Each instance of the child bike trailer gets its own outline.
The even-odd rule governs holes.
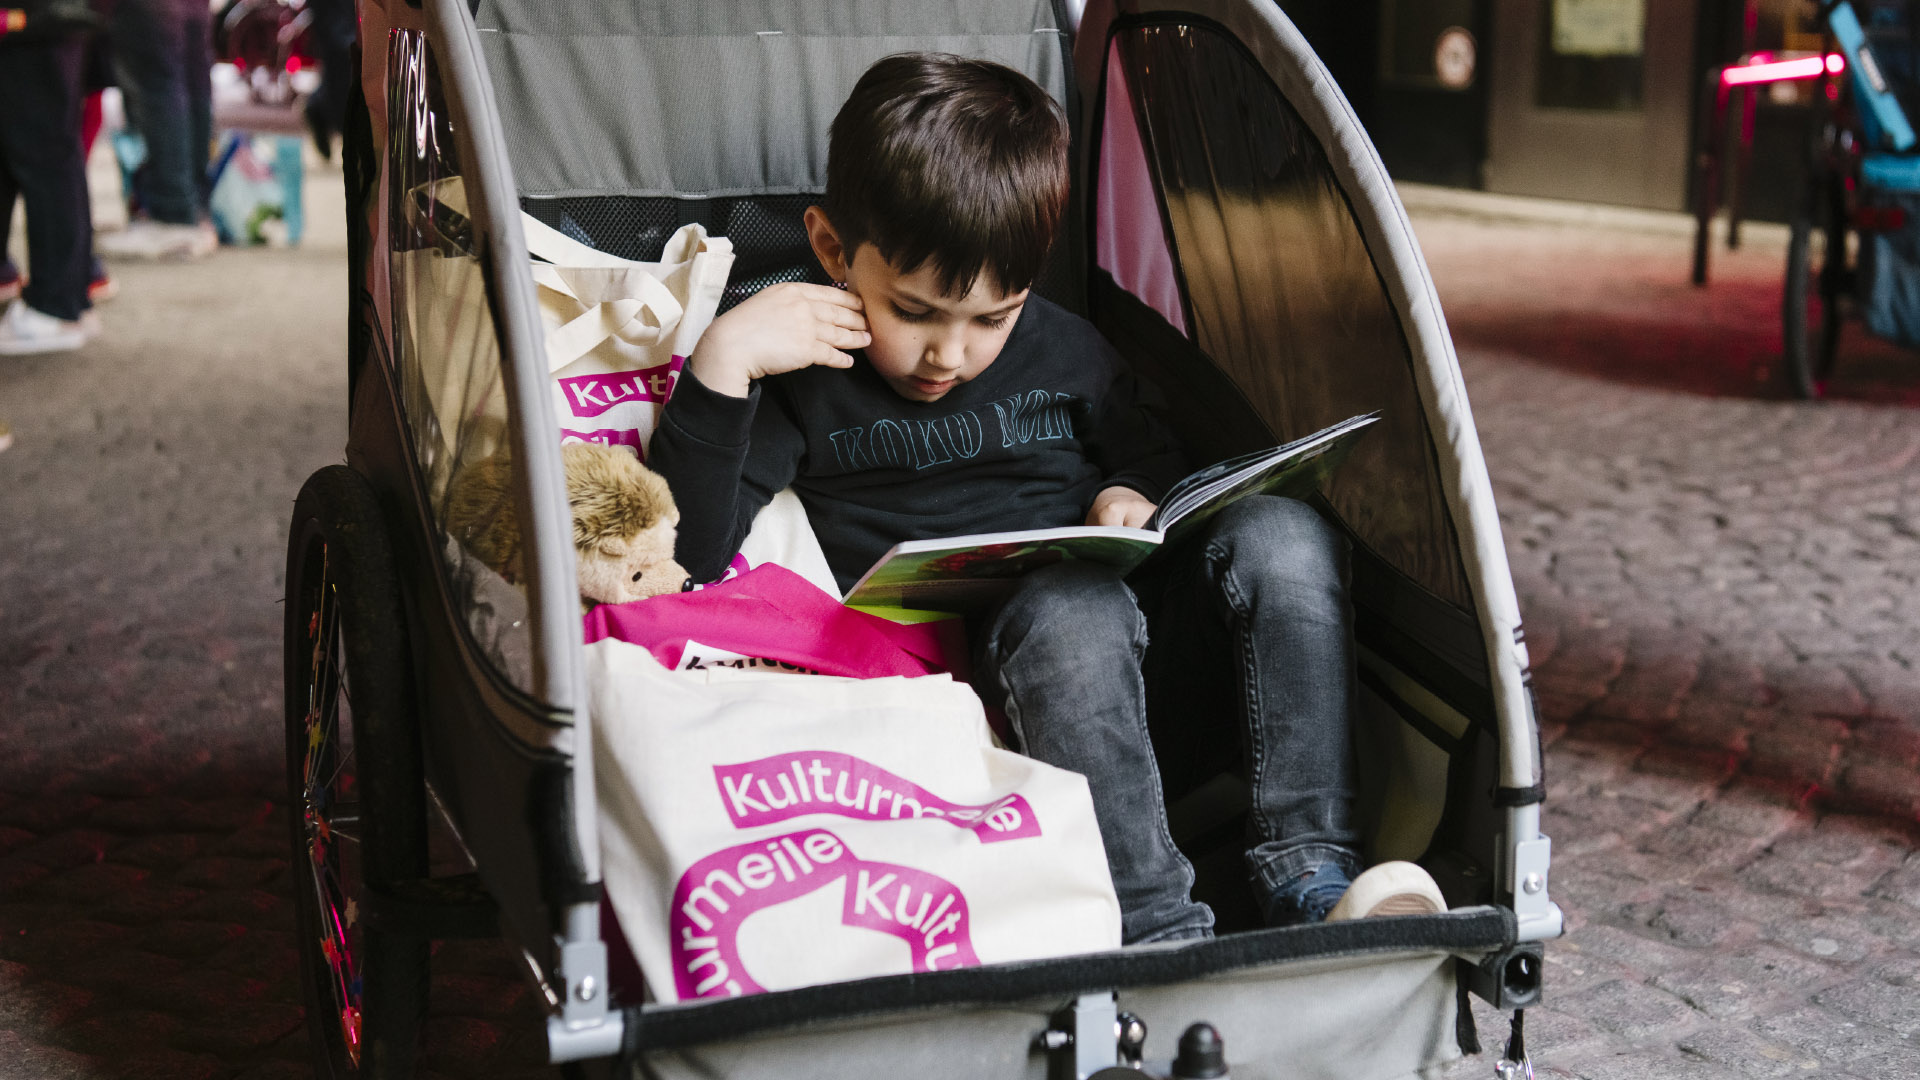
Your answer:
[[[1538,1000],[1541,943],[1561,933],[1539,821],[1543,788],[1519,617],[1482,456],[1448,333],[1414,235],[1379,159],[1326,70],[1271,0],[1095,0],[1080,17],[1045,0],[712,2],[617,0],[361,0],[358,90],[345,135],[352,283],[347,461],[314,474],[296,501],[287,572],[287,741],[297,912],[310,1034],[320,1076],[410,1076],[436,938],[500,934],[520,953],[545,1005],[551,1059],[646,1077],[1084,1077],[1131,1065],[1158,1076],[1385,1078],[1423,1076],[1476,1045],[1467,993],[1514,1011]],[[1076,184],[1065,235],[1039,288],[1090,319],[1168,398],[1168,417],[1198,460],[1223,459],[1377,409],[1383,418],[1321,491],[1320,508],[1350,535],[1359,680],[1355,736],[1371,859],[1417,859],[1443,887],[1450,912],[1261,930],[1234,901],[1244,787],[1230,773],[1168,790],[1171,821],[1221,919],[1217,939],[664,1004],[609,978],[591,732],[584,659],[569,515],[522,212],[610,255],[653,260],[678,226],[698,221],[736,249],[728,300],[816,273],[799,219],[824,186],[826,126],[856,79],[879,56],[913,48],[983,56],[1021,69],[1063,102],[1075,124]],[[488,570],[451,523],[450,477],[503,451],[511,464],[511,574]]]

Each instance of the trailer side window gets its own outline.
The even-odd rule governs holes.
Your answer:
[[[514,583],[522,537],[513,505],[512,462],[508,454],[509,405],[501,372],[501,349],[492,307],[487,269],[479,254],[463,181],[466,173],[430,47],[424,35],[402,30],[392,36],[389,49],[388,188],[392,325],[391,355],[407,431],[455,604],[480,652],[520,689],[531,690],[530,625],[524,591]]]

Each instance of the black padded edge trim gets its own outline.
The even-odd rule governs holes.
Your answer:
[[[535,764],[528,791],[525,820],[537,839],[542,898],[548,903],[556,932],[563,932],[567,906],[598,902],[602,891],[600,881],[589,881],[572,826],[572,795],[574,774],[570,762],[541,761]]]
[[[956,1006],[1001,1004],[1035,999],[1066,998],[1088,991],[1174,984],[1277,963],[1409,952],[1489,952],[1512,945],[1518,936],[1515,915],[1507,908],[1483,907],[1436,915],[1355,920],[1259,931],[1172,947],[1153,947],[934,973],[891,976],[707,1002],[629,1007],[625,1013],[625,1050],[629,1053],[681,1048],[825,1022]]]
[[[1493,796],[1495,808],[1513,808],[1539,804],[1545,801],[1545,788],[1543,782],[1524,788],[1500,787],[1495,789]]]
[[[1468,969],[1464,962],[1457,962],[1455,966],[1456,996],[1456,1011],[1455,1034],[1457,1045],[1463,1055],[1475,1055],[1482,1052],[1482,1045],[1479,1038],[1471,1003],[1471,995],[1468,983]]]

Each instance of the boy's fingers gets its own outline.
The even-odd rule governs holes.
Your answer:
[[[808,353],[808,360],[810,364],[841,368],[850,368],[853,364],[853,357],[846,353],[833,348],[824,341],[816,341]]]
[[[820,328],[818,339],[831,346],[842,349],[864,348],[871,343],[871,335],[863,329],[850,328],[836,325],[830,325]]]
[[[814,315],[817,321],[828,325],[863,331],[867,329],[866,319],[860,310],[832,304],[821,303],[814,306]]]
[[[858,311],[864,308],[860,298],[851,291],[829,286],[816,285],[808,283],[793,283],[793,288],[811,300],[842,308]]]

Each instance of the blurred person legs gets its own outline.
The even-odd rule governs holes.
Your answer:
[[[79,37],[0,42],[0,161],[0,202],[10,214],[16,193],[25,200],[29,276],[20,287],[20,296],[0,317],[0,355],[20,355],[78,349],[90,334],[85,323],[91,242],[90,212],[81,145],[81,68],[84,44]],[[0,245],[8,238],[0,227]]]
[[[82,105],[81,143],[83,163],[90,157],[94,143],[102,126],[102,89],[112,83],[101,78],[112,74],[104,35],[90,35],[86,41],[83,65],[83,86],[86,91]],[[24,278],[20,269],[7,254],[13,210],[17,193],[9,176],[0,170],[0,304],[15,299],[22,293]],[[118,287],[97,255],[89,255],[87,297],[90,304],[100,304],[118,296]]]
[[[82,72],[83,99],[81,133],[83,161],[90,160],[96,140],[104,124],[103,93],[106,88],[114,85],[112,54],[108,36],[103,33],[90,36],[87,40]],[[88,300],[96,305],[112,299],[118,294],[118,286],[109,276],[104,265],[96,254],[89,258]]]
[[[90,256],[89,262],[87,297],[90,303],[96,305],[109,301],[117,297],[119,290],[117,282],[111,278],[104,264],[98,256]]]
[[[124,232],[103,237],[100,247],[109,256],[170,259],[196,258],[211,253],[218,241],[205,216],[211,132],[211,30],[209,5],[203,0],[120,0],[109,24],[116,67],[132,127],[142,136],[147,148],[146,182],[143,193],[147,218],[133,222]]]
[[[312,16],[311,33],[321,70],[321,81],[304,106],[305,116],[315,144],[322,156],[332,160],[334,138],[344,125],[352,76],[352,52],[357,34],[357,17],[352,0],[310,0],[306,7]]]

